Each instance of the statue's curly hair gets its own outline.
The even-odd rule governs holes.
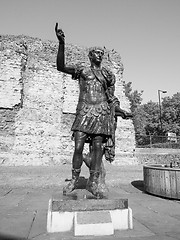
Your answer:
[[[104,55],[104,49],[102,47],[96,46],[94,47],[89,48],[89,52],[88,55],[90,59],[92,55],[92,53],[96,50],[101,50],[103,53]]]

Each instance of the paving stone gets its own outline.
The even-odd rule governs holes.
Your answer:
[[[34,222],[33,222],[31,230],[29,234],[29,239],[33,239],[37,237],[42,235],[47,234],[47,212],[45,208],[42,212],[42,210],[37,212],[37,213],[35,217]]]
[[[29,232],[33,217],[33,214],[31,213],[13,213],[15,214],[5,216],[1,216],[0,223],[0,233],[4,235],[11,235],[15,237],[27,238]]]

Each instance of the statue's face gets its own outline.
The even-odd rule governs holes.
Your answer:
[[[99,49],[95,49],[97,50],[93,50],[91,53],[91,61],[95,62],[96,63],[101,63],[103,59],[104,53],[105,52]]]

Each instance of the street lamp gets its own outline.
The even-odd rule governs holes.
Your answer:
[[[161,131],[162,134],[162,120],[161,107],[161,100],[160,93],[167,93],[167,91],[163,90],[158,90],[158,94],[159,104],[159,110],[160,118],[159,116],[160,121]]]

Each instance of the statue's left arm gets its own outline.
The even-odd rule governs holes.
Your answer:
[[[107,72],[107,80],[108,78],[107,85],[108,83],[107,89],[109,102],[113,105],[115,113],[115,116],[120,116],[124,119],[132,118],[134,116],[130,113],[125,111],[126,110],[121,109],[120,104],[120,102],[118,98],[114,95],[115,89],[115,75],[112,73],[108,71]]]

